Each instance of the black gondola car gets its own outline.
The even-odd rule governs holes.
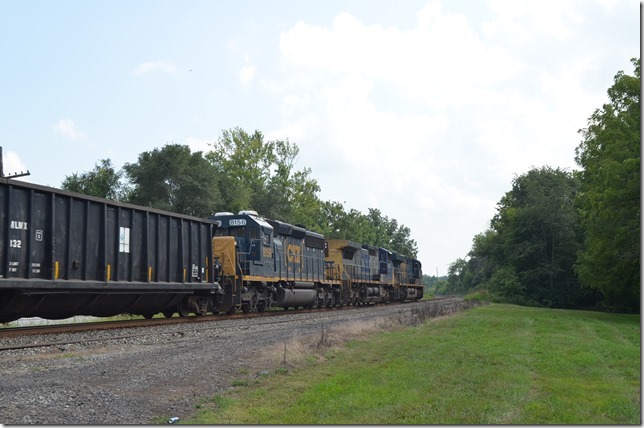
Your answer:
[[[149,317],[158,312],[163,312],[168,316],[177,311],[182,315],[194,312],[203,314],[212,307],[221,290],[212,273],[212,238],[216,225],[211,221],[108,200],[4,178],[0,178],[0,287],[0,323],[26,317],[61,319],[76,315],[110,316],[123,313],[139,314]]]

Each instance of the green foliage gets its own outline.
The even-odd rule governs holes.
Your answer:
[[[468,267],[468,262],[464,259],[460,258],[450,264],[448,271],[448,288],[451,294],[464,294],[471,288],[473,288],[472,279],[472,274]]]
[[[491,301],[491,297],[488,291],[483,289],[482,290],[478,290],[470,293],[464,296],[464,301],[475,301],[486,302]]]
[[[422,275],[422,282],[424,286],[424,295],[426,296],[443,295],[448,294],[448,277],[446,276],[439,277],[426,275]]]
[[[310,168],[299,171],[294,170],[299,148],[287,140],[265,141],[263,134],[257,129],[252,135],[238,127],[222,131],[222,135],[214,145],[212,150],[206,156],[215,168],[220,179],[221,204],[226,210],[234,212],[251,209],[266,217],[299,224],[309,227],[316,221],[316,214],[319,209],[319,201],[317,194],[320,189],[316,181],[310,177]]]
[[[576,150],[576,161],[583,169],[580,175],[582,184],[579,203],[585,237],[584,248],[580,252],[576,269],[583,284],[601,291],[607,298],[609,306],[639,310],[640,300],[640,208],[641,169],[640,59],[632,59],[635,68],[634,76],[625,75],[621,70],[615,77],[613,86],[608,90],[610,102],[594,112],[589,119],[587,128],[580,130],[583,140]]]
[[[342,204],[334,201],[321,203],[319,229],[327,238],[346,239],[365,244],[378,246],[413,258],[417,257],[418,249],[416,241],[411,238],[411,231],[408,227],[398,224],[397,220],[391,219],[387,216],[383,215],[379,209],[369,208],[366,215],[355,209],[346,212]]]
[[[491,292],[508,300],[511,300],[517,296],[521,296],[524,294],[525,290],[513,268],[509,266],[503,266],[502,268],[496,269],[487,284]]]
[[[449,291],[462,294],[474,289],[483,288],[504,301],[532,305],[558,307],[589,307],[596,303],[597,294],[582,288],[578,282],[573,268],[582,240],[579,224],[579,215],[574,204],[580,184],[574,174],[558,169],[545,167],[533,169],[522,175],[514,178],[511,190],[502,197],[497,206],[497,212],[491,221],[491,229],[474,237],[472,249],[468,255],[468,259],[458,259],[449,268]]]
[[[322,203],[317,195],[321,189],[316,180],[311,178],[311,171],[308,167],[301,171],[297,171],[293,174],[292,185],[292,195],[289,206],[291,211],[291,216],[287,219],[290,223],[302,225],[309,229],[316,229],[320,221]]]
[[[377,209],[369,209],[366,215],[352,208],[348,213],[340,202],[324,202],[319,199],[320,186],[312,176],[310,168],[295,170],[299,147],[287,140],[265,141],[263,134],[257,130],[251,134],[238,127],[222,131],[221,136],[205,156],[200,152],[191,153],[189,146],[168,143],[162,148],[140,154],[136,163],[124,165],[123,170],[132,187],[121,185],[122,172],[115,172],[109,160],[104,160],[91,172],[68,177],[63,184],[66,189],[200,217],[207,217],[218,211],[255,210],[262,216],[302,226],[331,238],[347,239],[364,244],[379,246],[410,257],[417,257],[418,248],[409,228],[384,215]]]
[[[219,173],[221,202],[225,210],[235,212],[245,209],[253,209],[263,216],[303,226],[321,233],[330,238],[347,239],[360,243],[378,246],[415,258],[418,251],[416,240],[411,239],[411,232],[409,228],[384,215],[377,209],[369,209],[366,215],[352,208],[348,213],[340,202],[322,202],[318,196],[320,188],[316,180],[311,177],[311,170],[307,168],[298,171],[294,169],[299,149],[296,144],[285,141],[265,141],[263,134],[257,130],[251,134],[238,127],[230,130],[224,130],[221,137],[206,156]]]
[[[204,157],[201,152],[192,153],[188,145],[166,144],[163,148],[141,153],[138,158],[138,162],[132,164],[126,163],[123,168],[133,186],[127,202],[199,217],[206,217],[214,213],[217,209],[219,200],[216,171]]]
[[[512,188],[499,202],[490,230],[476,236],[468,260],[458,259],[450,267],[449,289],[461,293],[474,288],[487,287],[493,293],[509,302],[559,307],[591,307],[597,305],[603,294],[603,305],[613,310],[640,311],[640,169],[641,165],[640,154],[640,59],[632,59],[635,69],[634,77],[620,71],[608,93],[610,102],[594,112],[590,118],[587,128],[580,130],[583,140],[576,150],[576,161],[584,170],[574,174],[547,167],[532,170],[513,180]]]
[[[499,201],[497,213],[490,224],[496,233],[495,242],[501,247],[491,255],[498,267],[508,266],[514,271],[520,283],[520,288],[514,288],[518,291],[523,290],[523,297],[546,306],[571,307],[578,303],[581,291],[573,269],[577,252],[581,247],[581,236],[579,228],[579,217],[574,205],[579,184],[573,174],[557,169],[546,168],[534,169],[525,174],[514,179],[512,189]]]
[[[454,424],[465,425],[508,424],[512,425],[551,424],[640,424],[640,317],[580,311],[542,309],[493,304],[483,306],[402,331],[371,335],[364,340],[351,342],[344,350],[327,354],[324,361],[292,369],[287,374],[260,379],[257,387],[232,391],[226,394],[231,404],[224,408],[201,409],[198,418],[186,423],[221,424]]]
[[[122,172],[115,170],[110,159],[99,159],[92,171],[81,173],[74,173],[70,176],[66,176],[61,185],[62,189],[117,201],[127,199],[128,188],[121,183]]]

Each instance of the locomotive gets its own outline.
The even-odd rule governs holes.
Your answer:
[[[254,211],[222,212],[205,219],[99,198],[0,177],[0,323],[27,317],[61,319],[79,315],[106,317],[126,313],[150,318],[159,312],[167,316],[243,311],[264,311],[270,307],[306,308],[409,301],[421,299],[423,295],[421,262],[383,248],[338,239],[326,239],[323,235],[299,226],[264,218]]]

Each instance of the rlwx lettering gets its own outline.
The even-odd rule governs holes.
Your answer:
[[[19,221],[11,221],[10,226],[11,229],[24,230],[28,230],[28,224],[27,222]]]

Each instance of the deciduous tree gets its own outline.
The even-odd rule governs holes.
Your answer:
[[[127,199],[127,189],[121,180],[123,173],[114,169],[111,160],[108,158],[99,160],[95,165],[94,169],[90,171],[82,173],[74,173],[70,176],[66,176],[61,185],[62,189],[99,197],[105,198],[117,201]]]
[[[299,151],[297,145],[286,140],[265,141],[263,134],[257,130],[251,134],[237,127],[232,129],[223,131],[221,136],[207,155],[208,159],[217,171],[220,181],[222,204],[228,210],[234,212],[251,209],[266,217],[290,222],[305,223],[312,221],[311,210],[316,210],[318,202],[317,193],[320,189],[316,181],[310,177],[310,170],[306,169],[298,172],[294,169]]]
[[[613,307],[640,310],[640,267],[641,173],[640,59],[633,59],[634,76],[626,75],[621,71],[615,76],[614,83],[608,90],[609,101],[591,115],[586,128],[580,130],[583,140],[576,150],[576,161],[583,169],[580,175],[582,184],[579,201],[584,237],[584,247],[579,253],[576,269],[583,284],[601,291]]]
[[[568,307],[575,304],[581,291],[573,270],[576,254],[581,247],[581,237],[579,227],[579,217],[574,205],[579,183],[573,174],[559,169],[545,168],[534,169],[514,179],[512,188],[499,202],[496,214],[491,222],[500,250],[495,253],[497,267],[509,266],[518,278],[526,299],[545,306]],[[510,278],[509,272],[503,278]]]
[[[140,153],[137,163],[127,164],[123,167],[133,187],[128,200],[132,203],[204,218],[214,213],[220,206],[217,177],[216,171],[200,152],[192,153],[188,145],[168,144],[162,148]]]

